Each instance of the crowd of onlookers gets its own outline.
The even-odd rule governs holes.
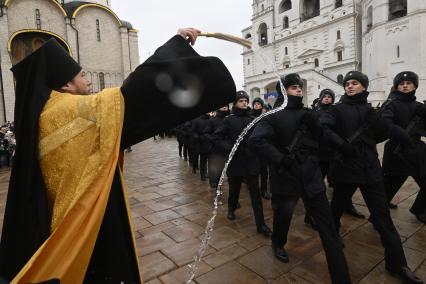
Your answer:
[[[8,122],[0,126],[0,167],[6,166],[10,166],[12,162],[16,146],[16,143],[14,131],[14,123],[12,122]]]

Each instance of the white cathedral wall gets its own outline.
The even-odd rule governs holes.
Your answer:
[[[138,40],[138,33],[135,31],[129,31],[129,35],[130,49],[131,67],[131,71],[133,71],[140,63],[139,57]]]
[[[365,8],[372,4],[374,8],[377,5],[381,7],[385,6],[385,9],[377,8],[381,14],[377,15],[373,12],[373,26],[371,30],[363,35],[363,56],[362,61],[363,71],[369,76],[370,82],[369,90],[371,94],[368,100],[375,101],[381,101],[387,98],[389,91],[392,86],[392,81],[395,75],[402,71],[408,70],[416,72],[420,78],[419,92],[417,94],[418,100],[426,100],[426,55],[424,51],[426,46],[426,11],[422,10],[416,10],[411,7],[411,2],[415,8],[424,8],[421,3],[426,1],[420,0],[412,0],[408,1],[408,15],[404,17],[388,21],[388,6],[381,1],[365,1]],[[400,56],[397,56],[397,46],[399,46]],[[378,18],[376,23],[374,18]]]
[[[96,92],[99,91],[99,80],[98,73],[103,72],[106,74],[121,73],[123,64],[122,59],[122,49],[119,24],[115,18],[109,13],[101,9],[93,7],[89,7],[80,10],[75,19],[76,27],[79,32],[80,63],[84,70],[93,72],[92,90]],[[97,41],[96,20],[99,19],[101,41]],[[105,82],[106,87],[109,82]]]
[[[275,22],[276,26],[274,32],[271,25],[272,21],[272,13],[255,11],[252,22],[252,26],[242,30],[243,37],[249,33],[252,35],[253,46],[252,50],[244,50],[243,55],[245,82],[245,89],[250,93],[256,94],[258,88],[261,94],[267,93],[266,86],[277,79],[270,64],[274,62],[280,75],[292,72],[298,72],[302,73],[314,67],[313,63],[315,58],[319,58],[319,67],[314,70],[322,73],[337,82],[337,75],[341,74],[344,76],[347,72],[356,68],[356,61],[362,60],[357,57],[355,46],[356,41],[355,34],[355,19],[352,13],[353,9],[352,1],[345,0],[342,7],[335,9],[333,0],[324,0],[320,2],[321,8],[320,16],[299,23],[299,2],[293,0],[292,9],[282,13],[277,12],[281,1],[275,1]],[[261,22],[268,23],[268,35],[269,45],[262,47],[258,46],[257,30]],[[342,62],[337,61],[337,53],[335,49],[337,41],[337,30],[340,30],[341,41],[344,45]],[[308,89],[314,97],[318,94],[317,86],[328,87],[321,83],[311,82]],[[304,57],[298,57],[304,52],[310,49],[324,50],[323,52]],[[289,17],[289,28],[283,29],[283,16]],[[290,68],[286,69],[283,64],[286,57],[290,60]],[[267,58],[268,64],[264,62],[263,57]],[[289,53],[285,56],[285,46]],[[259,5],[266,2],[259,1]],[[270,33],[275,35],[271,38]],[[338,87],[339,91],[344,91]],[[250,58],[250,64],[247,63]]]
[[[15,0],[10,1],[9,6],[7,11],[8,15],[8,22],[10,35],[14,32],[24,29],[37,29],[36,23],[35,10],[40,9],[41,29],[55,33],[64,38],[66,38],[66,30],[65,26],[64,15],[58,6],[51,1],[43,0]]]

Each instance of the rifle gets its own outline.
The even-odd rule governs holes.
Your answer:
[[[421,119],[421,118],[419,115],[415,114],[408,125],[405,129],[409,136],[412,136],[413,133],[412,133],[415,128]],[[393,154],[401,156],[402,147],[400,143],[399,143],[395,149],[394,148]]]
[[[367,135],[364,135],[367,130],[369,130],[370,126],[371,126],[369,122],[367,121],[365,122],[364,122],[362,126],[357,129],[349,138],[345,139],[347,143],[351,144],[356,141],[358,140],[358,138],[362,137],[364,141],[365,142],[370,145],[376,144],[376,141],[371,138]],[[391,98],[388,98],[377,111],[377,115],[380,115],[383,111],[387,105],[389,105],[392,100]]]

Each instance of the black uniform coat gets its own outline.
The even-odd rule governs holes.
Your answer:
[[[210,149],[210,146],[204,134],[205,129],[206,129],[209,122],[210,116],[206,114],[204,114],[197,118],[192,121],[191,129],[191,133],[193,137],[195,145],[196,152],[204,154],[209,153]]]
[[[268,162],[270,166],[271,182],[271,191],[273,195],[284,195],[305,196],[312,197],[325,190],[325,187],[318,162],[318,144],[317,142],[321,135],[321,128],[316,120],[312,119],[313,123],[309,123],[302,128],[305,118],[312,115],[311,110],[303,108],[302,97],[288,96],[288,103],[286,108],[273,114],[267,116],[260,121],[253,131],[248,142],[252,150],[260,153]],[[305,129],[294,150],[295,160],[290,169],[282,169],[280,163],[286,154],[286,149],[292,142],[294,137],[299,129]]]
[[[249,109],[239,109],[234,106],[232,110],[232,114],[228,116],[223,120],[223,124],[215,131],[214,136],[215,144],[220,149],[228,153],[230,152],[235,142],[244,129],[253,119]],[[228,167],[227,174],[229,176],[240,176],[259,175],[259,164],[256,156],[248,149],[247,143],[249,134],[247,134],[240,144]]]
[[[333,156],[333,152],[334,152],[326,142],[325,140],[321,139],[319,149],[319,160],[323,162],[329,162]],[[325,113],[329,112],[334,105],[332,104],[320,104],[318,107],[313,110],[316,118],[319,120]]]
[[[362,184],[366,184],[378,182],[383,180],[381,168],[376,147],[376,143],[384,141],[387,137],[387,133],[385,128],[375,127],[368,127],[368,130],[364,132],[361,139],[358,139],[352,144],[356,149],[351,157],[344,157],[337,155],[331,160],[330,165],[329,174],[333,181],[340,182]],[[342,95],[341,101],[334,106],[330,111],[325,113],[320,119],[322,125],[324,130],[324,138],[327,144],[334,149],[338,149],[361,127],[366,125],[367,113],[374,111],[371,106],[367,101],[368,92],[364,92],[353,96]]]
[[[425,136],[425,118],[420,118],[410,135],[412,145],[410,145],[408,150],[404,147],[400,147],[400,154],[394,154],[394,151],[402,141],[398,141],[398,137],[391,137],[389,141],[385,144],[383,160],[383,170],[384,174],[392,174],[412,176],[421,175],[426,175],[426,144],[420,140],[421,136]],[[383,111],[381,113],[381,117],[388,123],[390,128],[394,127],[399,128],[400,131],[404,131],[416,115],[416,111],[422,104],[416,101],[415,93],[406,94],[396,91],[390,94],[390,102],[383,107]]]

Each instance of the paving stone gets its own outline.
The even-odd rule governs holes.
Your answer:
[[[201,244],[200,240],[196,239],[192,239],[187,241],[163,248],[162,252],[175,263],[180,266],[187,264],[193,261],[193,258],[199,249]],[[212,253],[216,251],[213,248],[209,247],[205,250],[204,256],[207,256]]]
[[[141,257],[139,261],[140,269],[142,273],[142,277],[144,281],[150,280],[158,276],[166,273],[170,271],[176,267],[175,264],[166,257],[160,252],[156,252],[151,254]]]
[[[146,206],[155,212],[166,210],[174,207],[180,205],[180,204],[172,200],[165,200],[161,201],[152,201],[145,203]]]
[[[189,279],[190,275],[190,271],[189,267],[186,265],[184,266],[179,268],[166,274],[166,275],[161,276],[160,279],[163,284],[173,284],[186,283]],[[194,277],[198,277],[212,270],[210,266],[203,262],[200,262],[198,268],[197,272]]]
[[[424,261],[422,265],[417,269],[415,271],[416,275],[421,279],[424,281],[425,279],[426,281],[426,261]]]
[[[203,203],[199,202],[194,202],[196,203],[192,203],[183,205],[173,208],[174,211],[183,216],[189,215],[201,212],[210,213],[212,210],[213,209],[209,206]]]
[[[153,226],[150,222],[146,221],[143,217],[133,218],[133,224],[134,228],[133,229],[137,231],[142,230],[149,227]]]
[[[143,201],[147,201],[155,199],[160,197],[162,196],[158,194],[153,192],[146,192],[142,193],[135,193],[133,196],[133,197],[142,202]]]
[[[208,256],[204,257],[204,261],[209,265],[212,267],[217,267],[227,262],[237,258],[247,253],[247,250],[237,245],[233,245],[211,254]]]
[[[234,261],[231,261],[207,273],[200,277],[196,278],[197,283],[204,284],[215,284],[219,283],[224,284],[264,284],[265,282],[262,278],[257,275]]]
[[[169,222],[162,223],[158,225],[147,227],[149,228],[142,229],[140,230],[143,235],[156,234],[154,233],[162,232],[162,231],[175,226],[171,221],[167,221]]]
[[[394,283],[396,284],[401,282],[399,278],[392,274],[388,273],[385,269],[385,261],[383,261],[366,275],[359,283],[363,284],[376,283]],[[409,267],[414,271],[418,270],[425,261],[426,259],[426,254],[418,251],[407,248],[404,249],[407,261]]]
[[[318,280],[321,279],[320,282],[323,283],[331,283],[330,277],[328,271],[325,256],[323,252],[320,252],[302,262],[294,267],[291,272],[302,278],[314,283],[319,283]]]
[[[376,250],[378,253],[382,253],[384,250],[381,242],[379,233],[376,231],[371,223],[366,223],[358,228],[357,230],[352,232],[345,236],[344,241],[346,244],[346,240],[351,240],[363,245],[367,245],[371,246],[371,248]]]
[[[344,239],[345,246],[344,251],[347,260],[351,278],[353,282],[359,281],[362,278],[373,268],[381,261],[384,259],[384,248],[379,253],[379,250],[372,249],[373,246],[366,244],[361,244],[357,242],[352,241],[348,239]]]
[[[160,251],[162,248],[174,245],[175,243],[174,241],[163,233],[159,231],[159,233],[147,235],[137,240],[136,243],[140,257],[151,253],[156,251]]]
[[[410,248],[426,253],[426,226],[423,225],[421,229],[418,231],[411,237],[406,241],[404,242],[404,246]]]
[[[214,248],[219,250],[228,246],[229,246],[234,243],[237,242],[244,237],[244,235],[228,227],[222,227],[213,231],[211,240],[210,241],[210,246],[214,247]]]
[[[155,278],[156,279],[153,279],[147,282],[143,282],[146,284],[162,284],[162,283],[159,279]]]
[[[245,238],[238,242],[238,245],[248,250],[248,251],[252,251],[262,246],[267,245],[271,245],[271,240],[260,234],[258,234]]]
[[[289,252],[290,262],[288,263],[284,263],[278,260],[274,255],[271,246],[264,246],[257,249],[238,259],[238,262],[256,273],[266,279],[270,279],[271,280],[277,278],[281,275],[288,272],[299,260]]]
[[[310,282],[296,275],[291,273],[286,273],[288,274],[285,274],[279,278],[271,282],[271,284],[307,284],[314,283],[314,282]],[[320,281],[315,282],[317,283]]]
[[[172,210],[165,210],[163,211],[158,212],[145,216],[144,218],[154,225],[157,225],[162,223],[168,221],[181,217],[182,216]]]
[[[175,241],[178,242],[182,242],[190,239],[194,239],[201,235],[204,231],[204,228],[194,223],[188,221],[175,227],[170,228],[163,231],[163,233],[167,235]]]

